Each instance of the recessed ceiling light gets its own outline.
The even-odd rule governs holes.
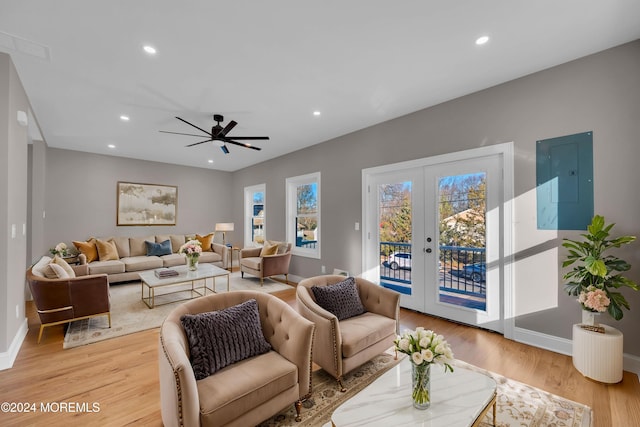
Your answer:
[[[213,164],[214,162],[211,158],[210,160],[209,158],[208,163]]]
[[[130,120],[129,116],[123,115],[121,115],[120,118],[122,121],[128,121]]]
[[[110,144],[109,143],[108,148],[113,149],[116,147],[114,144]]]
[[[145,52],[152,55],[157,53],[155,52],[157,52],[155,48],[149,45],[145,45],[143,48]]]
[[[316,116],[320,116],[321,114],[321,112],[316,110],[316,111],[313,112],[313,115]]]
[[[488,42],[489,41],[489,37],[487,36],[481,36],[474,42],[478,45],[482,45]]]

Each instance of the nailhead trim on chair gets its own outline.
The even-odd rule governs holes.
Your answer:
[[[176,390],[178,398],[178,406],[179,426],[184,427],[183,410],[181,389],[179,376],[178,375],[166,350],[162,334],[160,334],[160,338],[163,351],[166,358],[170,365],[173,372],[175,378]]]

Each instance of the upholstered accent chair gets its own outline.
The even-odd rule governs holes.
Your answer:
[[[33,273],[33,267],[26,271],[26,277],[41,323],[38,336],[38,343],[40,343],[44,328],[47,327],[98,316],[108,316],[109,327],[111,327],[109,285],[106,273],[89,275],[87,265],[72,266],[76,277],[62,278],[48,278]]]
[[[315,326],[280,299],[267,293],[251,291],[234,291],[227,293],[209,295],[189,301],[175,308],[168,316],[161,327],[159,343],[159,370],[162,419],[165,427],[180,426],[253,426],[276,414],[290,404],[294,404],[300,421],[301,402],[310,396],[312,367],[311,354]],[[190,359],[189,339],[181,320],[182,316],[222,310],[251,300],[256,299],[263,336],[273,349],[263,353],[231,364],[198,381]]]
[[[266,241],[264,247],[249,248],[245,248],[240,251],[239,258],[241,277],[246,273],[259,277],[261,286],[264,284],[264,278],[279,275],[284,275],[288,283],[288,274],[291,257],[291,243]],[[265,254],[268,250],[269,246],[278,246],[274,254]]]
[[[323,287],[336,284],[345,280],[345,276],[335,275],[325,275],[304,279],[298,283],[296,293],[298,312],[316,324],[316,332],[313,351],[313,361],[338,380],[338,385],[341,391],[346,391],[342,382],[343,375],[390,348],[398,333],[399,305],[400,294],[380,286],[361,278],[354,278],[357,289],[365,313],[341,320],[334,314],[319,305],[312,289],[314,287]]]

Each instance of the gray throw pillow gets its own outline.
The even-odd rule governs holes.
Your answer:
[[[160,243],[158,243],[147,241],[145,241],[146,249],[147,253],[145,254],[148,256],[159,256],[168,255],[172,254],[172,250],[171,241],[168,239]]]
[[[181,321],[185,330],[189,344],[190,358],[196,380],[204,379],[221,369],[236,362],[267,352],[271,349],[271,345],[265,339],[262,331],[257,302],[254,298],[243,303],[222,310],[182,316]]]
[[[355,281],[354,277],[349,277],[343,281],[331,285],[323,286],[312,286],[311,289],[317,302],[321,307],[335,315],[339,321],[362,314],[366,311],[361,301]]]

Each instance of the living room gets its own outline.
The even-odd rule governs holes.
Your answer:
[[[286,238],[286,179],[320,171],[322,182],[322,258],[293,257],[289,273],[301,279],[338,268],[356,275],[362,273],[363,232],[353,226],[363,221],[362,169],[505,143],[513,143],[513,253],[509,256],[513,267],[514,309],[512,340],[570,355],[572,326],[580,317],[580,306],[562,291],[561,240],[578,236],[579,231],[538,230],[536,220],[536,140],[593,131],[594,211],[616,224],[615,233],[638,236],[640,229],[634,213],[640,211],[640,200],[634,196],[639,176],[635,164],[640,152],[637,136],[640,130],[640,39],[606,50],[478,91],[275,158],[231,172],[48,147],[42,140],[29,143],[26,130],[14,123],[14,110],[29,111],[29,100],[9,55],[0,53],[0,81],[3,93],[1,133],[7,137],[1,148],[4,171],[1,198],[7,207],[2,214],[4,246],[0,255],[0,271],[4,271],[0,291],[6,303],[0,307],[4,327],[0,333],[0,351],[4,363],[23,356],[20,347],[26,327],[24,270],[58,242],[85,239],[93,236],[212,232],[216,222],[234,222],[237,228],[226,237],[237,246],[244,246],[244,188],[265,183],[268,236],[277,239]],[[180,189],[176,227],[117,227],[115,223],[117,181],[175,185]],[[631,308],[615,326],[624,333],[625,371],[640,374],[640,342],[633,340],[636,325],[640,322],[640,293],[626,292]],[[633,265],[628,276],[638,283],[640,255],[636,243],[618,253]],[[127,341],[128,351],[135,351],[135,339]],[[12,237],[12,225],[17,224],[17,237]]]

